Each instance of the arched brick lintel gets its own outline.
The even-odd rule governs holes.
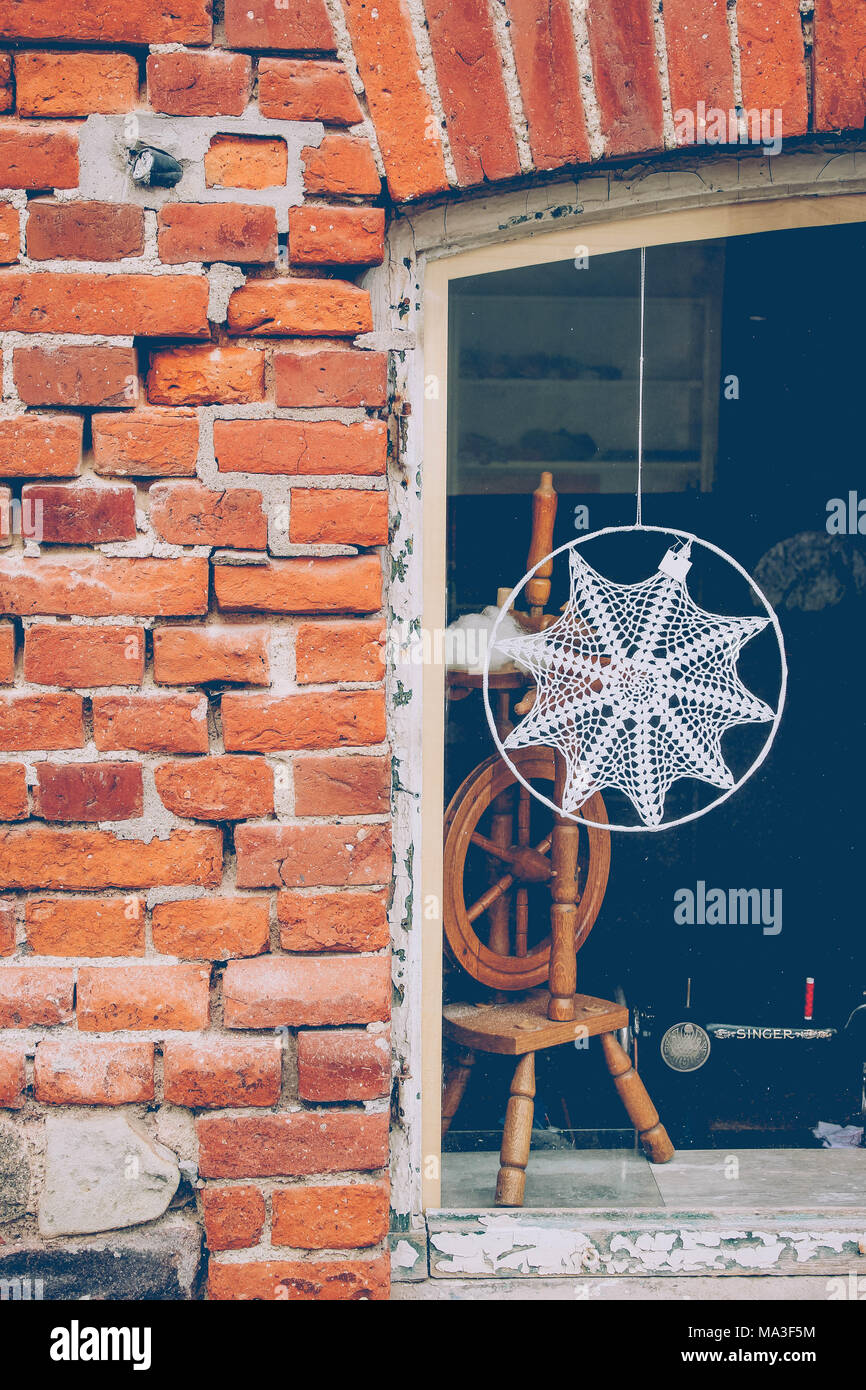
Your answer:
[[[785,140],[821,132],[862,131],[866,118],[866,10],[843,0],[815,0],[814,10],[803,11],[796,0],[664,0],[590,0],[376,0],[338,0],[378,138],[392,198],[401,202],[549,170],[680,147]]]

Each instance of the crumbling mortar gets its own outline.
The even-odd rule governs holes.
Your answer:
[[[419,63],[418,75],[431,104],[443,157],[448,182],[455,188],[459,185],[446,119],[433,57],[428,24],[422,0],[405,0]]]
[[[676,148],[676,140],[673,117],[666,33],[663,10],[663,0],[654,0],[652,18],[655,49],[663,112],[663,140],[665,148]]]
[[[590,148],[590,157],[593,162],[604,157],[605,142],[602,129],[601,112],[595,91],[588,23],[588,7],[591,0],[570,0],[570,11],[576,46],[585,124]]]

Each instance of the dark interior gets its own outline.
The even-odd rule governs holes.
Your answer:
[[[861,1123],[864,1031],[846,1022],[865,992],[861,843],[864,773],[862,646],[866,613],[866,538],[856,532],[858,497],[866,497],[862,429],[865,228],[850,224],[648,249],[647,257],[645,523],[690,530],[735,557],[766,593],[782,625],[790,672],[786,709],[769,759],[734,796],[700,820],[661,833],[613,835],[610,883],[599,919],[578,959],[578,988],[610,999],[621,989],[636,1018],[638,1064],[676,1146],[772,1145],[813,1146],[816,1122]],[[450,312],[453,329],[449,431],[449,618],[480,610],[525,573],[532,492],[542,468],[551,468],[559,498],[555,545],[574,539],[576,507],[588,508],[588,530],[633,522],[637,419],[639,251],[594,257],[584,269],[567,262],[452,282]],[[551,1143],[609,1146],[633,1141],[596,1049],[559,1048],[538,1058],[537,1125],[550,1127]],[[771,935],[758,925],[684,925],[674,921],[675,893],[702,881],[709,887],[782,890],[782,930]],[[714,1038],[708,1061],[694,1073],[678,1074],[662,1060],[658,1042],[678,1022],[788,1028],[804,1024],[804,981],[815,979],[814,1026],[828,1030],[826,1039]],[[446,1147],[498,1147],[510,1062],[481,1055]],[[448,709],[446,767],[448,797],[470,769],[494,751],[478,693]],[[640,535],[632,546],[592,541],[585,558],[615,580],[637,580],[654,570],[665,541]],[[747,586],[711,557],[689,576],[694,599],[712,611],[757,612]],[[744,649],[739,670],[750,690],[771,699],[779,668],[770,629]],[[730,731],[723,747],[735,774],[747,767],[767,735],[763,727]],[[712,790],[684,780],[674,785],[666,817],[705,804]],[[446,970],[446,997],[471,998],[482,992],[461,970]],[[830,499],[844,500],[856,534],[829,532]],[[560,569],[550,607],[558,608],[565,596]]]

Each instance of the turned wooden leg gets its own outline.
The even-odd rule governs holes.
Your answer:
[[[638,1133],[645,1152],[652,1163],[666,1163],[674,1156],[675,1150],[648,1094],[628,1055],[613,1033],[604,1033],[601,1039],[607,1066],[631,1121]]]
[[[574,822],[563,817],[555,817],[551,849],[551,863],[554,873],[551,883],[551,926],[552,940],[548,984],[549,991],[548,1016],[552,1021],[572,1021],[575,1016],[576,964],[575,948],[578,892],[577,873],[579,846],[579,829]],[[555,755],[555,802],[561,805],[564,795],[566,772],[565,758],[558,751]]]
[[[500,1167],[497,1182],[495,1200],[496,1206],[523,1206],[526,1172],[530,1152],[535,1092],[535,1058],[533,1052],[518,1058],[511,1085],[500,1154]]]
[[[444,1087],[442,1099],[441,1133],[444,1138],[462,1101],[475,1059],[475,1053],[467,1048],[459,1053],[456,1065],[449,1073]]]

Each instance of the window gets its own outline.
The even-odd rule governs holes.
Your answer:
[[[858,342],[865,298],[860,273],[866,239],[862,223],[710,237],[711,219],[696,217],[696,239],[664,244],[658,218],[647,258],[644,520],[690,530],[732,553],[758,580],[781,617],[792,675],[788,706],[770,761],[734,798],[702,820],[658,836],[613,836],[610,882],[597,924],[578,958],[578,987],[611,999],[620,990],[638,1017],[638,1063],[668,1128],[679,1147],[742,1144],[814,1144],[809,1131],[818,1120],[851,1120],[860,1112],[860,1072],[838,1033],[866,990],[866,964],[857,923],[859,797],[864,775],[858,640],[866,602],[866,561],[858,519],[859,495],[866,501],[866,471],[860,457]],[[638,330],[639,233],[625,249],[591,248],[587,265],[564,258],[527,266],[525,245],[511,268],[469,276],[467,258],[450,269],[447,430],[434,418],[431,442],[447,453],[447,617],[478,612],[525,572],[531,495],[542,469],[551,470],[559,497],[555,545],[585,530],[631,522],[634,512]],[[593,1056],[558,1047],[539,1069],[536,1123],[555,1145],[631,1145],[631,1136]],[[814,1023],[838,1032],[833,1041],[717,1041],[706,1068],[684,1075],[665,1065],[658,1046],[663,1032],[677,1021],[782,1028],[803,1023],[805,977],[816,978]],[[508,1077],[497,1058],[480,1058],[447,1147],[497,1150]],[[447,705],[442,743],[429,755],[444,760],[444,803],[473,765],[494,752],[477,693]],[[736,922],[707,921],[706,894],[717,887],[726,895],[759,887],[764,896]],[[439,1043],[430,1037],[440,991],[433,964],[438,934],[431,932],[427,957],[427,1088],[435,1085]],[[425,884],[435,884],[442,865],[429,801],[425,831]],[[757,647],[740,662],[745,680],[759,694],[767,658]],[[470,998],[480,993],[460,970],[449,970],[444,994]],[[711,569],[696,576],[695,599],[713,609],[716,579]],[[471,1205],[471,1184],[447,1185],[446,1204]],[[425,689],[425,732],[429,698],[443,698],[434,678]],[[770,226],[785,227],[784,205],[774,205]],[[426,1154],[435,1148],[429,1095]],[[682,921],[690,892],[697,921]],[[679,783],[684,799],[695,795],[693,783]]]

